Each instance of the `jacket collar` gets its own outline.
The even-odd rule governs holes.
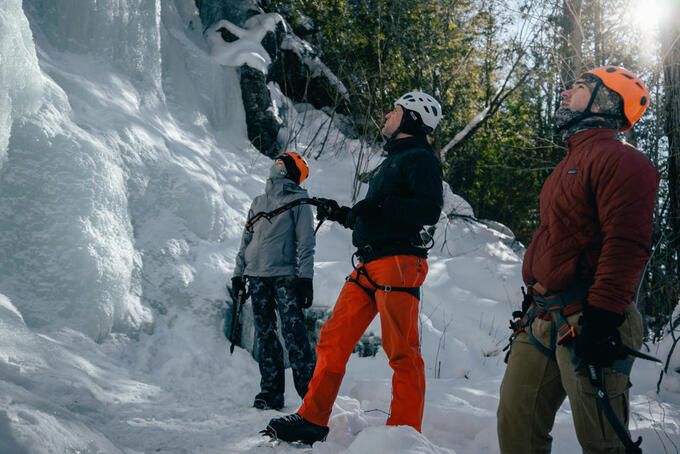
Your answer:
[[[431,151],[432,149],[425,136],[412,136],[399,139],[389,139],[382,148],[389,154],[394,154],[406,150],[423,148]]]
[[[611,139],[615,137],[616,131],[610,128],[598,128],[594,129],[590,129],[583,131],[577,133],[568,138],[568,144],[569,150],[573,150],[575,148],[579,148],[591,142],[606,139]]]
[[[269,177],[266,182],[266,193],[272,195],[277,195],[287,193],[301,192],[305,191],[291,180],[285,177],[275,177],[273,178]]]

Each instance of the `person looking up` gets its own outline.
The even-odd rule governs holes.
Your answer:
[[[547,453],[551,451],[551,432],[556,414],[564,399],[568,397],[579,443],[586,454],[637,452],[627,450],[619,433],[627,434],[629,373],[633,358],[626,346],[638,351],[642,342],[643,330],[641,316],[633,301],[637,282],[649,256],[659,175],[649,159],[633,147],[616,139],[616,131],[625,131],[633,127],[648,106],[649,96],[645,87],[635,75],[620,67],[608,66],[587,71],[567,90],[561,93],[562,103],[554,117],[567,142],[567,153],[545,182],[540,195],[540,224],[534,235],[523,259],[523,279],[529,290],[521,325],[512,343],[500,392],[497,427],[501,454]],[[611,410],[607,409],[605,399],[596,398],[596,387],[604,384]]]
[[[260,391],[255,397],[253,407],[260,409],[281,409],[284,405],[285,380],[283,350],[277,334],[277,311],[281,322],[281,328],[293,374],[295,388],[300,397],[305,397],[315,366],[315,358],[304,322],[303,309],[311,306],[313,301],[313,282],[315,241],[312,212],[310,205],[300,204],[266,222],[258,222],[252,226],[252,230],[245,228],[236,258],[232,284],[233,293],[237,295],[244,291],[248,283],[253,310],[258,362],[261,376]],[[304,158],[295,152],[284,152],[276,158],[266,183],[265,193],[254,199],[248,213],[248,220],[256,213],[273,210],[297,199],[308,197],[307,191],[299,186],[308,176],[309,168]]]
[[[357,342],[376,315],[380,314],[383,347],[393,370],[391,408],[387,425],[407,425],[421,431],[425,391],[425,372],[419,344],[418,313],[420,290],[428,271],[427,248],[423,245],[420,232],[424,225],[434,225],[439,219],[443,203],[442,173],[439,161],[428,142],[427,135],[435,129],[441,117],[441,106],[433,97],[421,92],[410,92],[395,101],[393,110],[387,114],[382,133],[388,139],[384,148],[388,154],[370,180],[366,197],[351,207],[341,206],[332,199],[324,199],[328,206],[319,208],[317,216],[335,221],[352,230],[352,239],[358,263],[341,290],[331,316],[321,329],[317,346],[317,364],[304,401],[297,413],[271,420],[263,433],[288,442],[299,441],[310,444],[324,440],[329,431],[327,424],[344,375],[346,364]]]

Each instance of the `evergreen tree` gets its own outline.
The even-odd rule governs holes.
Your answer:
[[[663,41],[640,39],[650,31],[640,29],[627,0],[559,0],[555,2],[530,2],[503,0],[275,0],[269,2],[271,9],[282,13],[299,34],[319,49],[325,63],[339,76],[350,92],[356,129],[369,143],[378,144],[384,114],[392,108],[393,101],[406,91],[417,89],[432,93],[442,102],[444,118],[433,135],[433,146],[442,153],[446,181],[473,206],[477,217],[498,220],[511,228],[521,242],[528,244],[538,223],[538,197],[544,180],[567,151],[561,137],[554,129],[554,116],[561,94],[584,70],[609,64],[622,66],[637,74],[649,87],[652,107],[633,129],[620,136],[653,159],[662,176],[651,258],[640,283],[638,302],[652,333],[661,333],[679,299],[678,280],[680,257],[678,138],[678,39],[678,12],[667,11],[667,17],[677,20],[664,27]]]

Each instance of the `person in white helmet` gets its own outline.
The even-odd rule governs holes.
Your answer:
[[[426,137],[436,128],[441,116],[441,106],[432,96],[419,92],[409,92],[394,102],[394,110],[387,114],[382,133],[388,139],[384,147],[388,154],[371,179],[366,197],[351,207],[340,206],[333,200],[325,199],[326,207],[320,207],[316,216],[335,221],[353,230],[352,241],[357,250],[353,257],[354,271],[348,278],[336,302],[331,316],[321,329],[317,346],[317,363],[308,391],[298,413],[271,420],[263,434],[289,442],[299,441],[310,444],[324,440],[329,431],[327,426],[333,405],[340,387],[347,362],[356,344],[376,315],[380,314],[383,347],[393,370],[391,410],[387,425],[409,425],[420,432],[424,406],[425,384],[424,364],[420,354],[418,320],[419,291],[428,271],[427,251],[420,234],[422,226],[435,224],[439,219],[443,202],[441,166]]]

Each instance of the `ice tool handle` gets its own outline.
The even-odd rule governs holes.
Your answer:
[[[228,292],[233,304],[233,309],[230,327],[229,337],[230,343],[230,354],[233,354],[236,345],[240,343],[240,319],[243,307],[249,295],[249,293],[244,289],[236,294],[231,287],[227,287]]]

